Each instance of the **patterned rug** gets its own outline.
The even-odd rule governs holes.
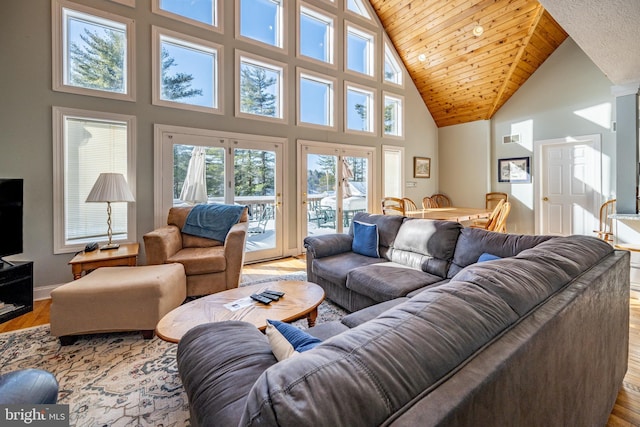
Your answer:
[[[57,339],[50,335],[49,324],[32,328],[0,334],[0,373],[23,368],[38,368],[47,370],[55,374],[60,386],[59,403],[69,405],[70,426],[149,426],[164,427],[189,425],[188,401],[178,375],[175,357],[177,345],[159,339],[145,340],[137,333],[117,333],[81,336],[73,345],[62,347]],[[339,319],[346,313],[330,301],[325,301],[319,306],[318,323]],[[305,273],[271,277],[264,280],[305,280]],[[307,323],[303,320],[293,323],[298,327],[305,328]],[[258,280],[241,286],[262,282]]]

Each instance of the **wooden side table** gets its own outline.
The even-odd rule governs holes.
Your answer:
[[[74,280],[78,279],[82,276],[82,272],[88,272],[100,267],[121,266],[136,266],[139,247],[139,243],[132,243],[128,244],[121,244],[118,249],[104,250],[97,250],[90,252],[82,252],[76,255],[69,263],[71,266]]]

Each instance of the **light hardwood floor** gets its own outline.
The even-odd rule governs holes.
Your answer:
[[[635,426],[640,426],[640,300],[632,297],[630,307],[630,332],[629,355],[629,367],[615,405],[606,427]],[[289,258],[244,266],[243,272],[243,280],[252,281],[271,276],[305,271],[305,264],[304,257],[298,258]],[[0,333],[49,323],[50,300],[35,301],[34,311],[0,324]]]

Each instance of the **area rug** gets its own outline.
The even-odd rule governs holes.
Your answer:
[[[156,337],[151,340],[144,340],[139,333],[118,333],[81,336],[73,345],[61,347],[57,339],[50,335],[49,324],[22,330],[0,334],[0,373],[25,368],[40,368],[54,373],[60,385],[59,403],[69,405],[70,426],[149,426],[164,427],[189,425],[189,414],[187,398],[178,375],[175,354],[178,345],[166,342]],[[329,301],[325,301],[319,306],[318,323],[339,319],[345,314],[344,310]],[[305,273],[271,277],[264,280],[305,280]],[[306,327],[305,321],[297,321],[296,325],[302,328]],[[241,286],[263,281],[259,280]]]

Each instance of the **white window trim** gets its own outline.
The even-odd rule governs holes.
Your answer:
[[[383,138],[392,139],[405,140],[404,132],[405,134],[405,101],[404,96],[399,95],[383,91],[382,102],[382,109],[381,126]],[[389,134],[385,132],[385,126],[384,113],[386,106],[386,100],[388,99],[399,101],[400,107],[399,116],[399,122],[397,126],[400,132],[400,135]]]
[[[126,180],[133,195],[136,200],[136,137],[136,116],[59,107],[52,107],[53,147],[53,198],[54,208],[53,212],[54,234],[54,254],[70,253],[75,252],[84,248],[84,243],[69,245],[65,244],[65,214],[64,191],[65,137],[64,132],[65,128],[64,123],[65,118],[73,118],[127,122],[127,173]],[[128,203],[127,216],[127,233],[126,242],[133,242],[137,241],[136,221],[137,215],[135,203]]]
[[[137,0],[110,0],[113,2],[125,5],[131,7],[135,8],[135,1]]]
[[[296,104],[297,125],[312,128],[337,131],[336,100],[339,98],[336,96],[337,84],[337,79],[329,76],[298,67],[296,71],[296,91],[297,95],[296,100]],[[300,117],[301,115],[301,98],[300,81],[303,76],[307,76],[314,80],[331,85],[331,99],[329,107],[329,116],[331,121],[331,125],[321,125],[302,121]]]
[[[402,176],[402,171],[405,171],[405,151],[404,147],[387,145],[382,144],[382,170],[385,171],[383,175],[382,184],[382,189],[381,196],[384,197],[388,196],[387,189],[385,185],[386,182],[384,177],[388,172],[389,169],[385,163],[386,153],[397,153],[400,157],[401,166],[400,169],[400,174],[401,174],[398,178],[400,183],[404,183],[404,176]],[[401,184],[401,192],[400,197],[404,197],[404,190],[405,186]]]
[[[288,68],[287,64],[276,61],[236,49],[235,54],[235,117],[286,124],[288,123]],[[263,67],[281,71],[281,78],[278,97],[280,102],[279,109],[280,113],[280,117],[271,117],[241,112],[240,91],[241,78],[240,77],[240,66],[243,59],[250,63]]]
[[[344,81],[344,118],[343,116],[344,123],[344,133],[353,134],[372,136],[378,136],[377,128],[379,119],[376,110],[376,90],[373,88],[347,81]],[[348,90],[351,89],[362,93],[371,94],[370,103],[371,111],[369,115],[369,123],[371,130],[369,131],[363,131],[351,129],[348,128]]]
[[[124,17],[63,0],[52,0],[52,89],[56,91],[135,102],[136,96],[135,79],[136,75],[135,56],[135,20]],[[64,68],[65,64],[64,49],[65,27],[63,9],[74,11],[94,16],[99,19],[114,21],[125,26],[127,35],[126,72],[126,93],[117,93],[68,85],[64,83]]]
[[[223,9],[223,2],[219,0],[213,0],[213,4],[215,8],[214,15],[214,21],[213,25],[210,25],[201,21],[196,20],[165,10],[160,7],[160,0],[153,0],[151,5],[153,13],[195,26],[220,33],[224,32],[223,25],[224,18]]]
[[[344,24],[344,71],[346,73],[366,78],[376,80],[377,71],[377,63],[376,46],[378,45],[377,40],[377,34],[360,26],[345,20]],[[369,70],[372,74],[363,73],[348,68],[348,37],[351,32],[357,35],[370,40],[368,47],[369,65]]]
[[[344,0],[344,13],[350,17],[355,17],[365,22],[373,23],[373,16],[377,16],[376,15],[370,6],[369,0],[362,1],[360,2],[364,8],[368,16],[365,16],[353,11],[348,8],[348,0]]]
[[[284,53],[288,53],[288,42],[289,38],[288,33],[288,0],[278,0],[281,4],[280,8],[281,12],[280,19],[280,32],[279,37],[281,46],[268,44],[255,39],[244,36],[240,34],[240,0],[235,0],[235,11],[234,15],[235,23],[235,37],[237,40],[241,40],[257,47],[270,49],[277,52]]]
[[[401,61],[395,48],[391,42],[385,34],[384,38],[384,42],[382,44],[382,53],[381,70],[383,83],[395,87],[400,88],[404,88],[405,81],[404,72],[404,65],[402,61]],[[399,84],[395,82],[385,79],[385,68],[387,48],[392,57],[395,61],[399,69],[400,82]]]
[[[223,78],[221,65],[223,62],[223,47],[215,43],[204,40],[154,26],[152,28],[152,104],[161,106],[201,112],[219,114],[224,114],[224,108],[223,103],[224,97],[221,92]],[[161,98],[161,37],[164,37],[179,45],[187,47],[191,47],[195,50],[215,52],[215,63],[213,79],[213,86],[215,91],[216,107],[207,107],[167,100]]]
[[[298,0],[296,12],[296,56],[301,59],[323,66],[328,66],[334,69],[337,69],[336,53],[336,39],[335,35],[336,31],[336,16],[305,2]],[[308,10],[313,17],[329,24],[329,55],[330,62],[321,61],[315,58],[304,55],[301,52],[301,27],[300,20],[303,8]]]

